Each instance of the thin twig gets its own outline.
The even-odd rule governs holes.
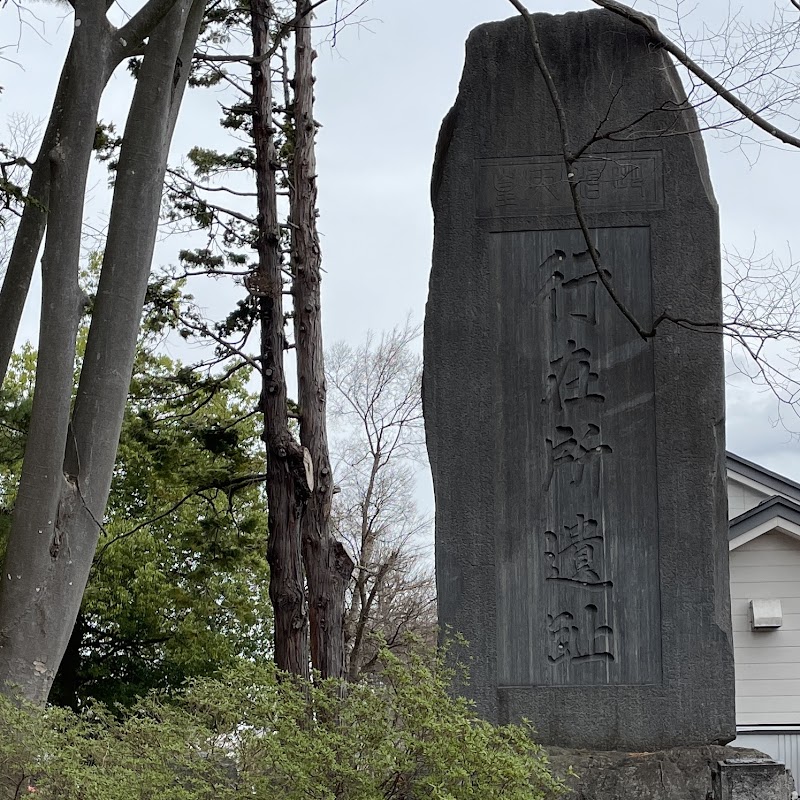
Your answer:
[[[529,31],[535,60],[544,80],[556,113],[562,142],[562,152],[575,213],[585,240],[589,254],[597,274],[612,301],[642,339],[648,339],[655,335],[656,328],[645,329],[617,295],[600,261],[600,256],[593,242],[587,221],[584,214],[578,188],[579,183],[575,169],[576,158],[571,149],[566,113],[553,78],[542,52],[535,21],[526,7],[518,0],[509,0],[524,18]]]
[[[698,64],[682,49],[661,32],[651,18],[615,0],[592,0],[598,5],[644,28],[653,41],[673,56],[685,67],[714,92],[739,112],[742,116],[773,137],[786,144],[800,149],[800,138],[782,130],[761,116]],[[790,0],[794,6],[800,10],[800,0]],[[518,0],[510,0],[516,7]]]
[[[106,542],[95,558],[95,565],[100,562],[106,550],[113,544],[136,533],[146,527],[158,522],[171,514],[193,497],[209,489],[219,489],[220,491],[233,490],[258,483],[263,483],[266,479],[266,474],[255,474],[242,476],[232,479],[228,484],[222,485],[213,484],[197,487],[185,495],[174,504],[155,516],[138,524],[133,528],[112,538]]]
[[[283,40],[294,27],[305,17],[328,0],[317,0],[281,26],[274,36],[272,45],[263,53],[257,56],[242,54],[243,55],[212,54],[200,52],[194,54],[194,59],[210,62],[242,62],[254,66],[269,60],[277,51]]]

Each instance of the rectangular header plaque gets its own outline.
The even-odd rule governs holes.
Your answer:
[[[564,159],[559,156],[534,156],[525,158],[482,159],[478,161],[477,217],[486,219],[541,215],[573,215],[574,209]],[[659,150],[629,152],[610,152],[588,156],[578,161],[575,166],[582,206],[587,211],[627,211],[658,210],[663,208],[662,154]]]

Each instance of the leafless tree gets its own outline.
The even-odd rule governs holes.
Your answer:
[[[434,582],[428,549],[432,519],[419,513],[415,499],[416,474],[423,447],[421,396],[421,358],[414,348],[420,330],[408,322],[378,337],[371,333],[359,348],[339,343],[329,352],[327,370],[331,391],[332,422],[339,435],[333,440],[336,457],[335,472],[340,490],[334,506],[334,524],[339,536],[346,542],[355,562],[345,629],[349,659],[347,679],[354,682],[374,667],[381,644],[400,650],[407,641],[405,634],[412,633],[432,643],[436,626]]]
[[[796,432],[800,423],[800,315],[800,262],[795,260],[789,247],[782,257],[774,251],[761,251],[756,240],[749,250],[724,249],[724,315],[728,331],[727,346],[730,377],[743,376],[756,386],[771,393],[777,401],[778,417],[788,431]]]
[[[24,198],[28,188],[31,164],[40,135],[40,124],[27,114],[14,114],[9,119],[7,126],[7,134],[4,138],[5,144],[0,145],[0,190],[2,190],[2,203],[0,207],[0,280],[4,276],[19,218],[24,207]]]

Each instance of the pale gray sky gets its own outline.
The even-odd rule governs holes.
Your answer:
[[[336,48],[319,47],[316,117],[322,125],[318,142],[320,206],[326,276],[323,286],[326,340],[360,341],[367,329],[383,330],[401,322],[409,310],[421,322],[426,297],[432,233],[428,183],[439,122],[455,98],[463,59],[464,42],[471,28],[480,23],[509,16],[514,12],[506,0],[371,0],[356,17],[371,20],[339,32]],[[764,150],[754,166],[728,141],[705,137],[721,216],[723,243],[748,251],[756,240],[761,250],[775,249],[785,255],[790,248],[800,255],[796,187],[800,182],[800,152]],[[0,125],[13,112],[46,117],[72,25],[71,14],[62,7],[42,4],[30,6],[45,24],[30,21],[22,28],[19,48],[9,47],[2,53],[20,64],[0,60]],[[749,381],[732,380],[728,389],[728,448],[800,481],[798,445],[776,421],[778,408],[768,393],[755,389]],[[220,93],[198,90],[189,93],[173,146],[173,161],[194,144],[227,146],[218,125]],[[102,118],[122,120],[130,90],[129,77],[121,69],[111,82],[102,108]],[[225,303],[240,295],[237,290],[220,284],[201,298],[211,312],[224,313]],[[9,3],[0,13],[0,46],[17,40],[17,19]],[[555,12],[587,8],[590,2],[529,2],[531,9]],[[105,175],[98,169],[93,185],[93,215],[106,204]],[[181,244],[174,236],[159,244],[157,259],[164,264],[174,260]],[[698,14],[724,14],[728,3],[706,0]],[[36,336],[35,303],[26,316],[23,336]],[[763,7],[757,0],[746,0],[741,7],[746,14]]]

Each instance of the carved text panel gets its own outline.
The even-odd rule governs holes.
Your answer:
[[[598,271],[580,231],[543,231],[492,234],[492,275],[498,286],[493,296],[502,298],[497,318],[499,414],[503,420],[502,462],[504,466],[495,489],[503,498],[498,526],[498,668],[501,686],[657,684],[661,676],[661,636],[654,389],[652,343],[642,341],[611,298],[609,287],[645,327],[652,323],[648,227],[628,227],[592,231],[602,270]]]
[[[478,162],[478,185],[476,214],[478,218],[508,218],[537,215],[575,215],[564,159],[559,156],[533,156],[535,157],[483,159]],[[659,150],[621,153],[610,152],[585,156],[575,164],[578,192],[584,211],[620,211],[657,210],[663,208],[662,154]]]

